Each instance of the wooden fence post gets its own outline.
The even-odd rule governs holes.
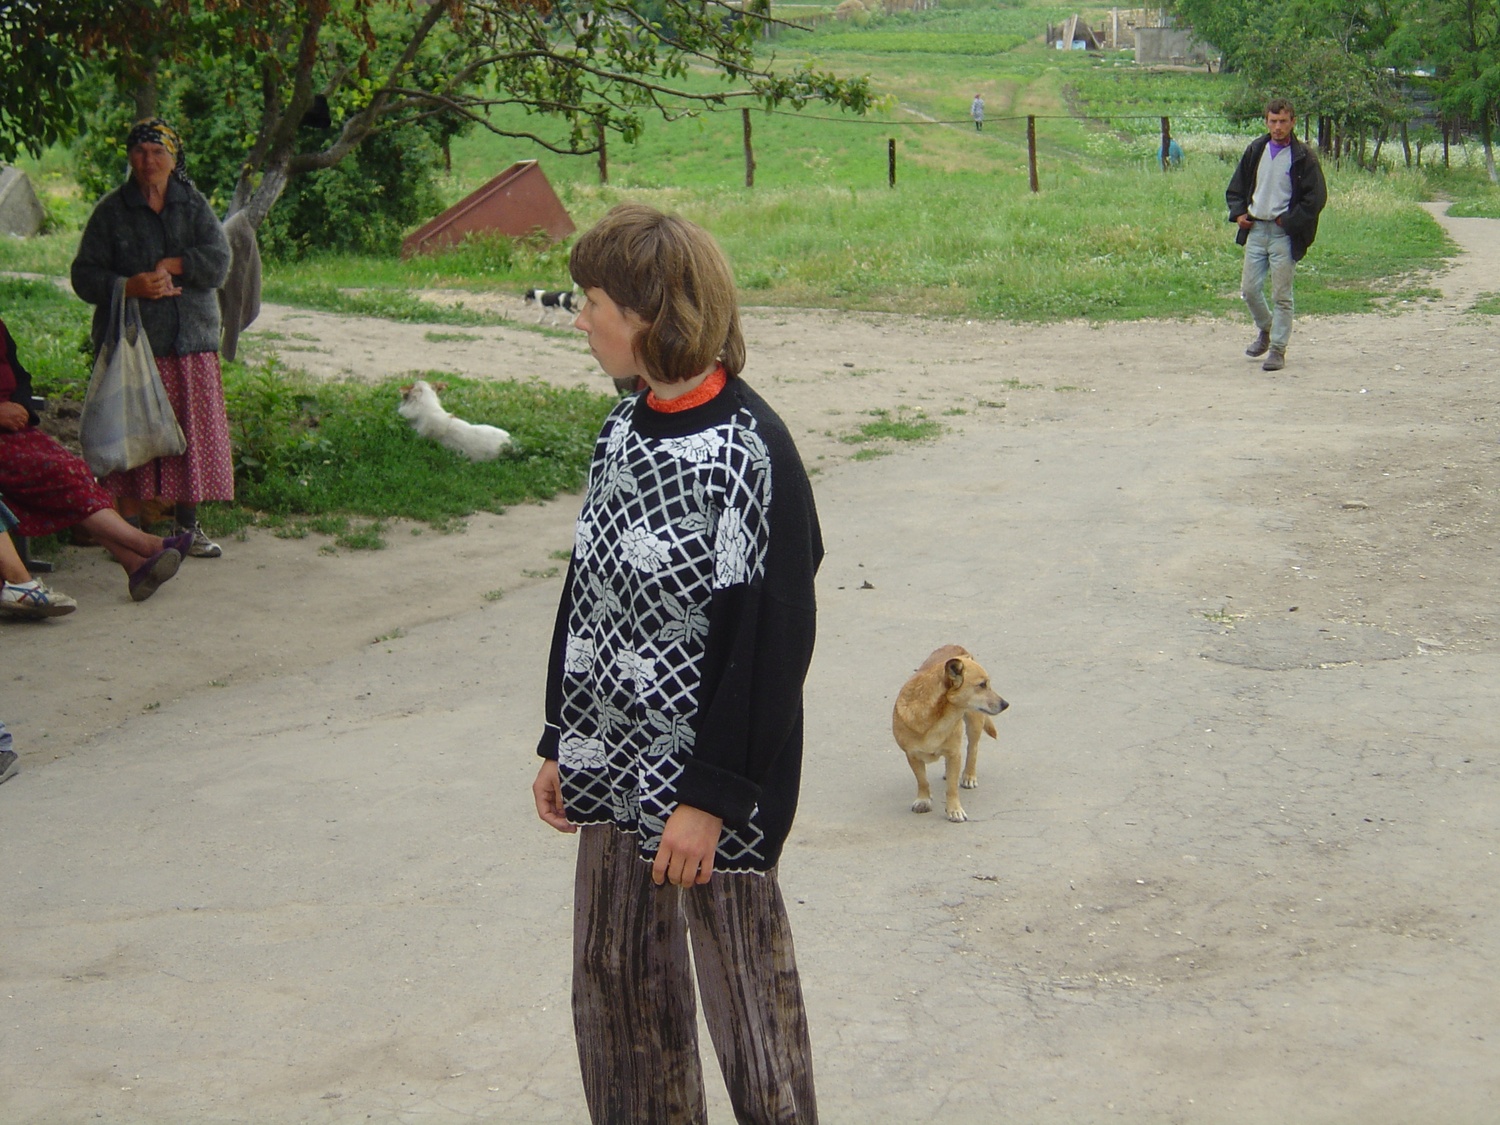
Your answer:
[[[600,184],[608,184],[608,164],[605,126],[602,121],[596,121],[596,132],[598,144],[598,171]]]
[[[893,137],[888,139],[888,181],[891,188],[896,187],[896,139]]]
[[[752,132],[750,112],[749,108],[742,108],[742,122],[745,174],[745,186],[751,189],[754,185],[754,179],[755,163],[752,144]]]
[[[1161,129],[1161,146],[1159,154],[1159,161],[1164,172],[1170,171],[1170,149],[1171,139],[1169,117],[1163,115],[1160,119]]]
[[[1039,194],[1039,185],[1037,163],[1035,116],[1027,116],[1027,136],[1030,192]]]

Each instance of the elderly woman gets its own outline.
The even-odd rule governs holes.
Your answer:
[[[126,296],[140,298],[140,312],[168,397],[188,443],[184,455],[160,458],[130,471],[110,475],[101,483],[122,502],[127,515],[139,511],[141,500],[161,499],[173,502],[177,533],[192,531],[192,557],[219,558],[222,550],[199,529],[197,507],[202,500],[233,500],[233,466],[219,362],[220,314],[216,291],[225,281],[231,254],[222,228],[211,207],[186,176],[182,140],[168,124],[155,118],[136,123],[126,139],[131,178],[100,200],[86,226],[71,271],[72,287],[81,298],[94,305],[93,340],[97,352],[108,325],[116,280],[126,279]]]
[[[191,548],[192,536],[188,531],[165,540],[128,524],[114,508],[112,496],[97,484],[86,463],[38,428],[30,375],[19,361],[16,346],[0,319],[0,540],[11,529],[24,536],[44,535],[79,525],[127,571],[129,596],[143,602],[176,573],[183,554]],[[0,611],[12,616],[53,617],[71,611],[72,601],[34,580],[7,551],[0,561]]]

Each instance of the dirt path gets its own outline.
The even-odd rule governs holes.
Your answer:
[[[1499,667],[1500,338],[1473,300],[1500,289],[1500,222],[1443,220],[1466,252],[1439,281],[1444,297],[1408,314],[1299,321],[1285,372],[1268,376],[1241,356],[1247,327],[1223,322],[1034,327],[785,310],[749,311],[750,377],[791,423],[815,477],[827,541],[803,806],[783,866],[807,989],[825,1121],[1489,1121],[1500,1098],[1494,977],[1500,952],[1500,782],[1494,736]],[[84,607],[65,622],[0,628],[8,666],[2,709],[26,769],[1,789],[2,1119],[47,1121],[582,1121],[567,1005],[569,845],[540,826],[528,806],[544,649],[557,593],[550,552],[569,544],[574,498],[472,522],[463,535],[393,534],[388,551],[345,554],[258,534],[188,571],[145,607],[126,602],[117,573],[91,552],[70,552],[56,581]],[[522,326],[444,331],[269,309],[253,335],[317,373],[377,376],[420,368],[559,381],[599,380],[577,342]],[[976,651],[1011,702],[962,826],[908,813],[910,777],[889,740],[889,701],[912,665],[949,640]],[[941,440],[859,464],[840,440],[875,410],[922,409],[948,427]]]

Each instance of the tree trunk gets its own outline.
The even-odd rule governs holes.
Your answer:
[[[1485,171],[1490,172],[1490,183],[1500,183],[1500,175],[1496,171],[1496,147],[1494,147],[1494,121],[1490,121],[1490,111],[1487,109],[1480,119],[1479,133],[1485,141]]]
[[[1407,167],[1412,167],[1412,149],[1409,138],[1408,127],[1407,122],[1402,122],[1401,127],[1401,137],[1405,158],[1405,163]],[[1418,166],[1420,166],[1420,148],[1417,156]]]
[[[225,217],[226,219],[241,211],[246,212],[252,227],[258,229],[284,191],[289,179],[287,158],[283,158],[268,166],[261,175],[258,183],[254,183],[254,173],[247,165],[243,170]]]

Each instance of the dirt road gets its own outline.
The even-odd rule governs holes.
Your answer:
[[[1500,222],[1443,220],[1465,252],[1437,282],[1445,297],[1404,314],[1299,321],[1284,372],[1269,376],[1241,355],[1247,325],[1212,323],[1032,327],[781,310],[750,312],[751,379],[789,421],[815,476],[829,552],[820,581],[821,637],[808,692],[809,745],[802,808],[783,863],[809,1008],[825,1122],[1483,1122],[1500,1102],[1500,766],[1494,734],[1499,693],[1500,335],[1471,305],[1500,286]],[[76,1122],[583,1121],[567,1005],[571,844],[539,824],[529,806],[545,646],[576,497],[474,521],[458,536],[402,527],[384,552],[337,553],[256,533],[136,607],[103,557],[70,551],[56,580],[83,608],[54,624],[0,627],[8,674],[0,703],[25,769],[1,789],[0,1120]],[[961,825],[909,813],[911,777],[889,737],[889,704],[907,672],[936,645],[953,640],[977,653],[1009,701]],[[598,379],[577,342],[509,327],[461,330],[477,340],[432,341],[423,329],[270,309],[256,331],[318,373],[441,370],[566,381]],[[907,408],[943,422],[941,439],[856,463],[842,440],[874,411]]]

